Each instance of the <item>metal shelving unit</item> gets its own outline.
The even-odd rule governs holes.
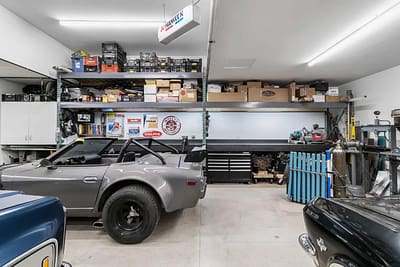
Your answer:
[[[347,103],[301,103],[279,102],[207,102],[206,105],[209,110],[236,110],[241,111],[241,110],[245,111],[257,109],[257,110],[270,109],[296,110],[307,111],[325,111],[328,109],[342,109],[347,108]]]
[[[202,109],[202,103],[200,102],[193,103],[187,102],[158,103],[140,102],[111,102],[107,103],[99,102],[61,102],[60,104],[61,108],[76,109],[102,109],[125,110],[134,110],[163,109],[172,109],[177,110],[186,109],[184,110],[193,109]]]
[[[198,72],[199,73],[183,72],[140,72],[136,73],[122,72],[109,73],[87,72],[71,72],[69,73],[62,73],[61,76],[62,79],[75,79],[79,80],[84,79],[202,79],[202,73]]]

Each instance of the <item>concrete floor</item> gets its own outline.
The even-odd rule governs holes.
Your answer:
[[[180,266],[189,267],[194,266],[215,267],[219,266],[240,267],[249,266],[306,267],[313,266],[311,259],[302,251],[297,241],[298,235],[304,231],[304,227],[302,215],[302,205],[288,202],[285,196],[285,186],[280,186],[257,184],[259,185],[213,185],[209,186],[206,198],[194,208],[162,216],[157,229],[150,238],[137,245],[121,245],[112,240],[107,234],[100,230],[95,230],[90,227],[88,221],[82,222],[70,221],[67,230],[65,259],[72,263],[74,267],[111,266],[127,267],[132,266],[167,266],[176,267]]]

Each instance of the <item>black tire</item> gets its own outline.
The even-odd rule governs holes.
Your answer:
[[[106,202],[102,214],[105,231],[117,242],[125,244],[135,244],[141,242],[153,233],[159,221],[161,211],[159,202],[156,196],[151,192],[142,186],[133,185],[133,186],[124,187],[110,196]]]

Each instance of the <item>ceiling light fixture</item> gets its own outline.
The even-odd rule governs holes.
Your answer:
[[[223,69],[228,70],[234,70],[239,69],[237,70],[244,69],[249,69],[250,66],[224,66]]]
[[[309,60],[307,63],[308,66],[311,67],[317,63],[323,61],[321,60],[325,59],[339,48],[344,46],[344,44],[349,43],[349,40],[354,38],[354,36],[355,36],[362,31],[365,31],[373,27],[370,26],[372,25],[380,18],[381,18],[392,10],[400,5],[400,1],[396,1],[395,4],[392,5],[385,9],[382,9],[382,11],[377,13],[376,15],[371,18],[370,18],[364,23],[354,29],[326,49],[321,52]]]
[[[143,27],[156,28],[163,24],[163,20],[74,20],[62,19],[58,21],[60,25],[68,27],[91,28],[145,28]]]

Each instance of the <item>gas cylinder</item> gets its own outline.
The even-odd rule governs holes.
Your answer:
[[[346,154],[340,142],[341,141],[338,141],[335,148],[333,149],[332,154],[332,167],[334,173],[333,188],[333,193],[335,198],[345,198],[346,196]]]

